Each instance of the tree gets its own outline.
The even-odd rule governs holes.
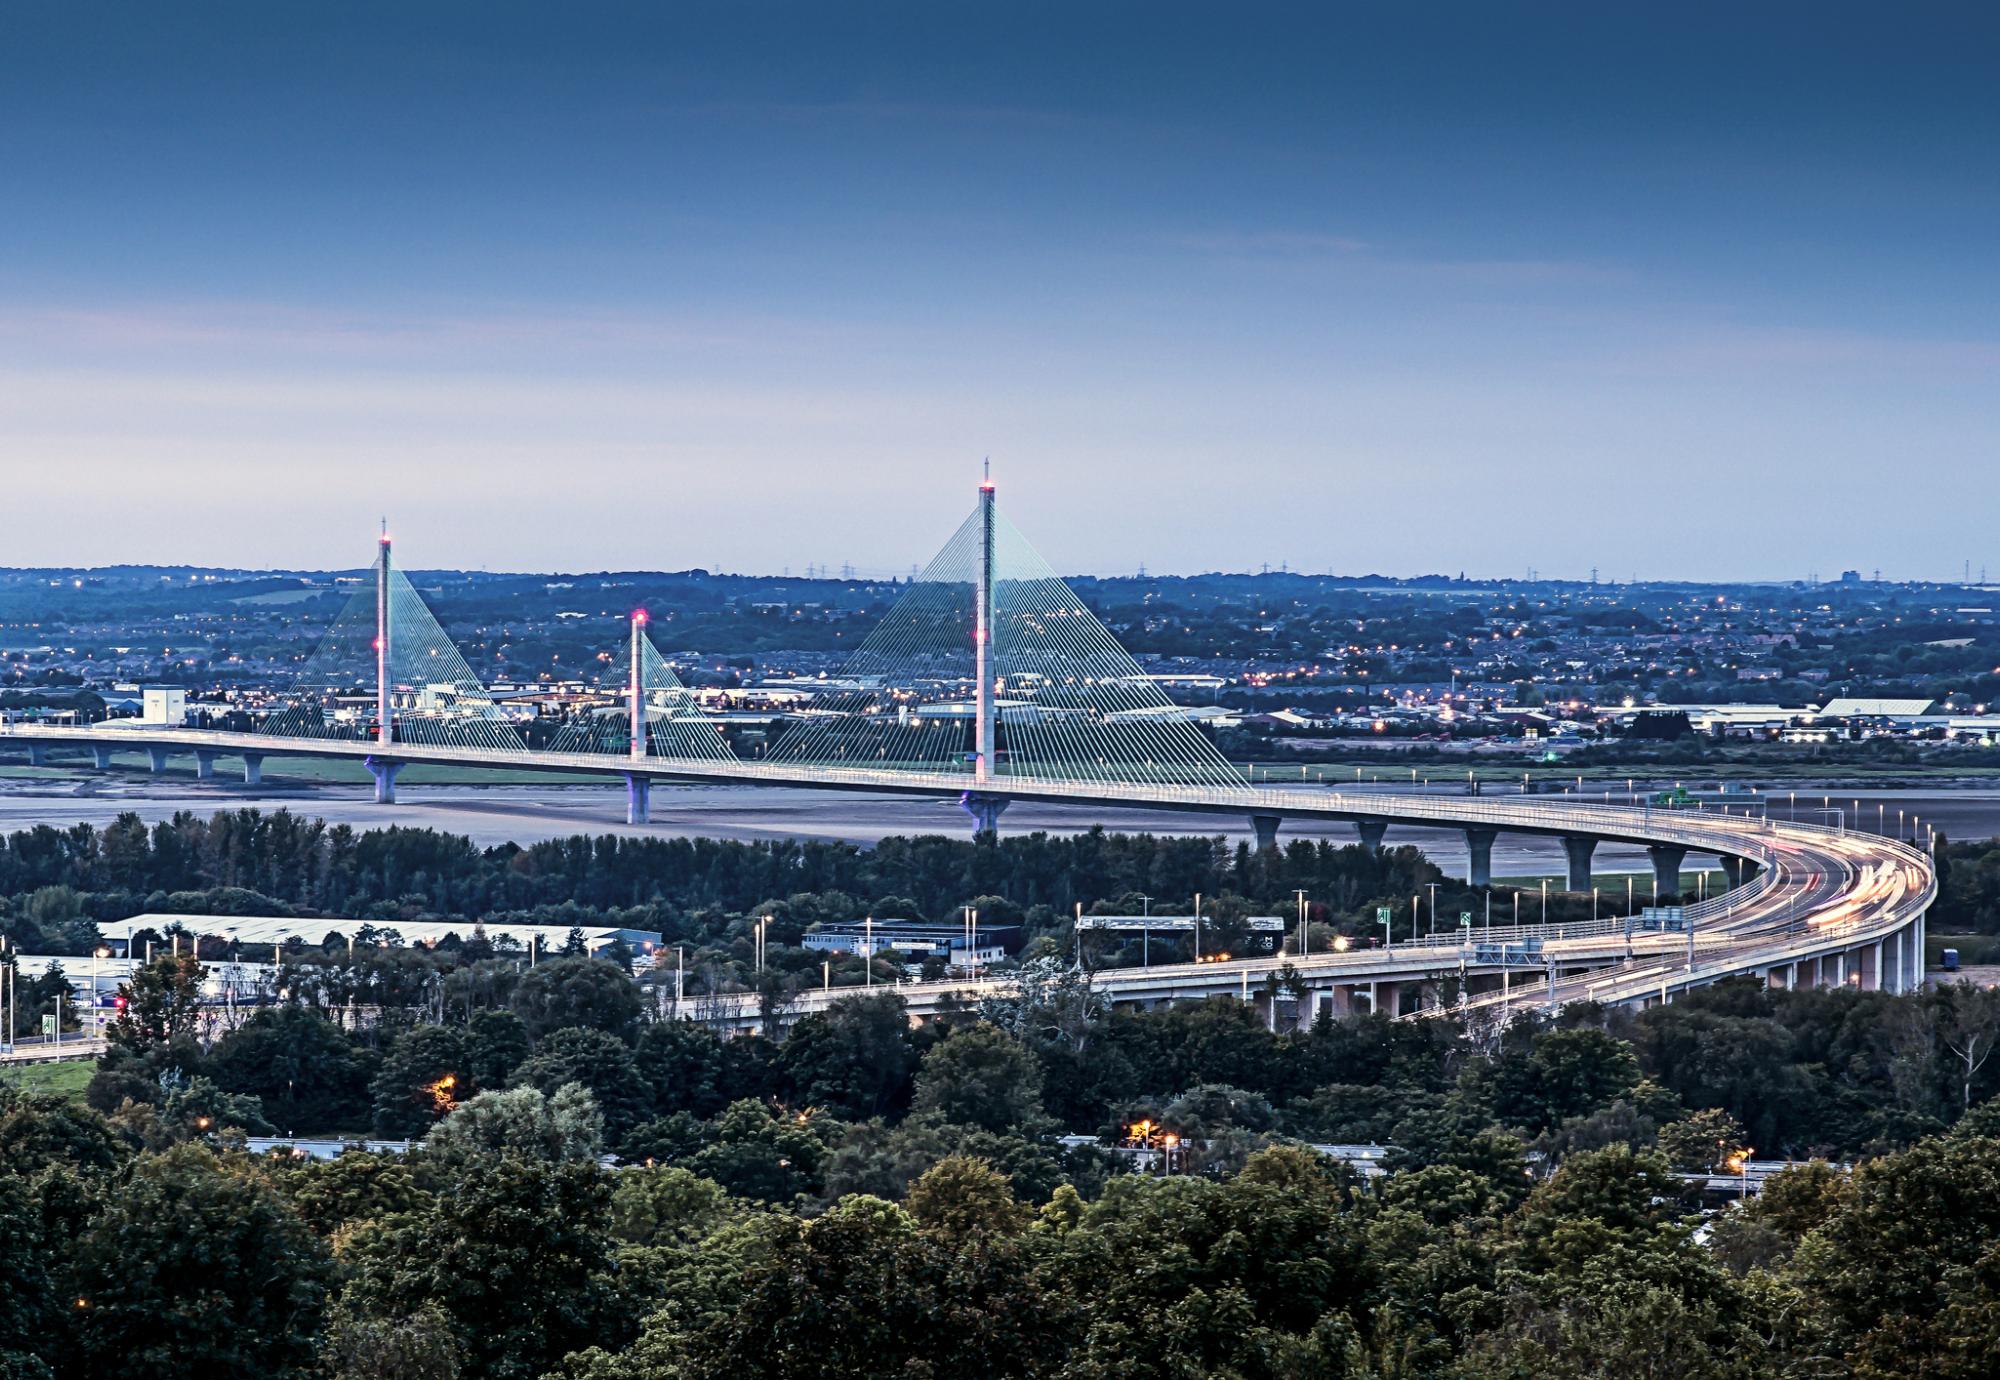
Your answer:
[[[1630,1093],[1640,1080],[1639,1065],[1630,1045],[1600,1030],[1584,1027],[1543,1032],[1523,1050],[1509,1050],[1493,1068],[1493,1107],[1501,1122],[1535,1132],[1546,1131],[1569,1118],[1586,1116]]]
[[[983,1160],[954,1154],[937,1162],[911,1185],[906,1209],[921,1227],[956,1241],[978,1236],[1002,1235],[1024,1229],[1033,1214],[1016,1201],[1008,1179]]]
[[[178,957],[166,956],[136,968],[119,992],[126,1004],[105,1028],[108,1043],[143,1054],[153,1048],[193,1040],[198,1029],[201,1011],[201,988],[207,969],[191,954]]]
[[[1981,1138],[1939,1138],[1859,1165],[1833,1211],[1804,1240],[1792,1258],[1791,1277],[1810,1293],[1823,1348],[1852,1358],[1858,1375],[1973,1376],[1961,1347],[1971,1342],[1974,1354],[1996,1341],[1994,1320],[2000,1317],[2000,1289],[1992,1273],[1992,1243],[2000,1234],[2000,1142]]]
[[[1957,1061],[1961,1112],[1972,1107],[1974,1081],[2000,1041],[2000,991],[1958,983],[1947,985],[1939,994],[1945,1008],[1939,1024],[1939,1038]]]
[[[124,1163],[128,1153],[103,1116],[52,1094],[24,1092],[8,1083],[0,1083],[0,1173],[31,1178],[52,1167],[91,1176],[110,1173]]]
[[[466,1054],[464,1033],[454,1027],[419,1026],[403,1032],[390,1047],[370,1087],[373,1105],[373,1123],[378,1136],[412,1138],[423,1135],[436,1121],[457,1105],[465,1080]]]
[[[585,957],[563,957],[535,966],[522,979],[512,998],[513,1010],[522,1019],[530,1036],[537,1040],[550,1031],[572,1027],[586,1027],[629,1039],[636,1029],[643,1005],[636,983],[614,964]]]
[[[962,1247],[940,1233],[921,1230],[907,1212],[884,1200],[856,1194],[809,1223],[771,1218],[741,1249],[721,1255],[709,1275],[684,1277],[689,1286],[655,1316],[637,1345],[622,1355],[595,1348],[563,1371],[564,1380],[724,1380],[752,1375],[767,1380],[816,1380],[829,1376],[1005,1376],[1031,1380],[1056,1374],[1064,1357],[1068,1302],[1037,1280],[1017,1239],[984,1237]]]
[[[916,1065],[905,1002],[892,992],[873,997],[853,996],[837,999],[822,1012],[809,1015],[795,1023],[781,1050],[780,1064],[797,1102],[855,1121],[900,1110],[907,1100],[911,1075]]]
[[[13,1380],[47,1380],[54,1375],[43,1357],[57,1354],[56,1340],[63,1321],[49,1267],[41,1212],[24,1183],[11,1175],[0,1175],[0,1279],[7,1283],[0,1291],[0,1376]]]
[[[1733,1116],[1719,1109],[1711,1108],[1698,1111],[1660,1128],[1656,1146],[1675,1170],[1715,1174],[1735,1156],[1749,1152],[1743,1129]]]
[[[167,1143],[181,1140],[214,1137],[233,1131],[262,1136],[275,1135],[275,1129],[264,1117],[261,1101],[256,1096],[230,1093],[208,1078],[199,1076],[171,1086],[157,1108],[156,1123]]]
[[[325,1354],[333,1380],[457,1380],[462,1371],[463,1355],[449,1318],[437,1306],[427,1303],[401,1318],[379,1318],[357,1313],[344,1305],[334,1307],[326,1331]]]
[[[733,1103],[713,1120],[704,1122],[683,1113],[648,1124],[628,1139],[627,1158],[669,1160],[723,1186],[731,1195],[785,1205],[819,1190],[826,1148],[803,1114],[778,1114],[762,1103],[745,1100]]]
[[[980,1017],[1027,1044],[1059,1046],[1082,1054],[1109,1010],[1110,1003],[1093,987],[1090,972],[1052,956],[1026,961],[1014,976],[1012,993],[981,999]]]
[[[531,1053],[532,1045],[524,1022],[511,1010],[482,1009],[474,1012],[467,1023],[465,1042],[466,1071],[475,1092],[505,1087],[512,1073]]]
[[[479,1157],[508,1154],[549,1162],[595,1161],[603,1147],[603,1119],[587,1089],[572,1082],[547,1095],[532,1087],[478,1094],[449,1113],[431,1129],[422,1142],[427,1155],[444,1164],[461,1166]]]
[[[357,1234],[345,1256],[354,1272],[344,1299],[356,1318],[384,1326],[434,1308],[448,1319],[462,1354],[463,1374],[476,1380],[532,1380],[552,1368],[565,1353],[602,1340],[617,1345],[631,1330],[610,1273],[609,1184],[597,1164],[575,1160],[558,1163],[505,1154],[481,1160],[475,1169],[455,1175],[451,1191],[439,1194],[423,1211],[395,1217]],[[497,1093],[488,1098],[518,1097],[519,1093]]]
[[[1211,1375],[1266,1376],[1355,1373],[1342,1362],[1346,1341],[1312,1341],[1323,1325],[1351,1338],[1355,1325],[1350,1314],[1371,1300],[1379,1278],[1356,1219],[1345,1213],[1337,1194],[1299,1192],[1292,1184],[1237,1178],[1222,1183],[1189,1176],[1155,1180],[1127,1177],[1114,1180],[1077,1226],[1054,1240],[1040,1281],[1050,1293],[1091,1302],[1075,1331],[1047,1336],[1043,1346],[1055,1358],[1067,1347],[1062,1373],[1081,1376]]]
[[[1550,1178],[1536,1187],[1509,1224],[1523,1262],[1537,1269],[1580,1275],[1595,1255],[1617,1244],[1629,1245],[1653,1236],[1663,1226],[1679,1223],[1686,1215],[1683,1199],[1687,1190],[1661,1155],[1615,1146],[1570,1157]]]
[[[367,1089],[372,1070],[369,1058],[337,1027],[324,1017],[298,1006],[263,1008],[217,1043],[207,1059],[208,1073],[224,1091],[253,1095],[261,1100],[265,1115],[293,1134],[308,1134],[366,1126],[371,1110]]]
[[[89,1222],[75,1245],[74,1272],[80,1351],[91,1374],[292,1376],[309,1372],[331,1272],[326,1249],[266,1184],[220,1162],[202,1145],[186,1145],[135,1160],[130,1175]]]
[[[722,1039],[712,1031],[688,1020],[651,1023],[640,1032],[635,1057],[637,1067],[660,1116],[685,1111],[699,1117],[711,1116],[732,1100],[724,1086],[726,1053]],[[748,1089],[738,1095],[756,1095]]]
[[[946,1121],[998,1132],[1039,1122],[1043,1116],[1040,1098],[1040,1071],[1032,1055],[1017,1040],[990,1024],[983,1023],[955,1032],[924,1055],[916,1074],[914,1110]]]
[[[575,1084],[588,1090],[603,1116],[605,1137],[615,1146],[630,1129],[651,1115],[650,1090],[638,1072],[631,1047],[609,1032],[584,1027],[553,1031],[542,1039],[534,1054],[516,1068],[509,1081],[513,1087],[533,1087],[551,1096],[564,1085]]]
[[[610,1207],[610,1232],[620,1240],[637,1246],[693,1245],[739,1215],[739,1210],[720,1185],[678,1167],[662,1165],[636,1165],[623,1168],[617,1175]]]

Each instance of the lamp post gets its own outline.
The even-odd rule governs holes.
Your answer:
[[[1303,889],[1295,890],[1299,919],[1299,931],[1298,952],[1301,957],[1305,956],[1309,947],[1309,936],[1307,926],[1307,891]]]

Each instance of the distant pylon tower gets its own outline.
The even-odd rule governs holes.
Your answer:
[[[995,529],[994,516],[995,490],[988,467],[983,474],[979,491],[980,541],[975,594],[975,784],[991,781],[995,747],[994,694],[991,648],[994,620]]]
[[[390,675],[391,637],[390,595],[391,543],[384,517],[379,543],[379,555],[377,565],[377,631],[376,642],[378,690],[377,742],[386,747],[393,741],[392,704]]]
[[[645,758],[647,745],[645,708],[645,693],[642,650],[647,614],[644,609],[638,609],[631,616],[630,678],[629,689],[629,756],[635,760]]]

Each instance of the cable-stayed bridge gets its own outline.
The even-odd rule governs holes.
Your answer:
[[[1141,668],[997,509],[993,485],[982,483],[973,512],[823,690],[757,758],[741,757],[651,643],[643,612],[632,616],[622,689],[528,739],[397,568],[385,533],[369,581],[248,732],[146,725],[0,725],[0,742],[43,762],[54,750],[86,750],[105,768],[116,750],[144,749],[159,772],[173,753],[192,753],[201,776],[235,756],[253,783],[270,756],[359,760],[372,772],[378,804],[394,805],[397,775],[412,763],[603,775],[626,784],[629,823],[647,824],[655,784],[721,782],[958,798],[979,832],[995,830],[1012,800],[1247,816],[1261,848],[1274,846],[1285,818],[1349,820],[1372,849],[1395,824],[1462,830],[1474,887],[1490,886],[1492,845],[1501,832],[1559,837],[1567,858],[1569,890],[1590,892],[1594,848],[1607,839],[1646,847],[1662,894],[1675,892],[1687,853],[1718,856],[1732,890],[1676,919],[1685,932],[1633,933],[1629,916],[1594,935],[1572,926],[1466,930],[1451,939],[1289,959],[1109,972],[1101,979],[1125,1000],[1167,1000],[1260,983],[1285,968],[1301,1006],[1382,1005],[1400,1010],[1406,974],[1463,971],[1468,1000],[1668,999],[1674,990],[1747,971],[1781,984],[1845,983],[1903,991],[1921,980],[1923,914],[1936,892],[1928,855],[1894,839],[1796,821],[1530,797],[1443,797],[1254,786]],[[734,1019],[755,1024],[752,1002]]]

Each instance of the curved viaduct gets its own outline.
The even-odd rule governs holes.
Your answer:
[[[1273,846],[1285,818],[1352,821],[1364,845],[1376,847],[1393,824],[1463,830],[1471,852],[1470,883],[1489,885],[1492,841],[1501,833],[1554,836],[1564,843],[1571,891],[1589,891],[1592,851],[1607,839],[1645,847],[1665,893],[1674,890],[1688,853],[1717,856],[1731,884],[1729,891],[1685,910],[1685,929],[1634,932],[1628,916],[1586,924],[1480,928],[1377,948],[1279,958],[1102,971],[1096,981],[1113,1001],[1143,1005],[1232,993],[1261,1002],[1273,1024],[1372,1008],[1402,1015],[1437,1009],[1440,993],[1473,1010],[1588,999],[1629,1004],[1670,999],[1675,991],[1746,973],[1783,986],[1849,985],[1891,991],[1910,991],[1922,981],[1924,916],[1937,891],[1930,859],[1922,850],[1891,839],[1837,828],[1709,812],[1595,804],[1541,797],[1441,797],[1299,788],[1197,787],[992,777],[977,785],[960,773],[424,746],[174,728],[0,726],[0,745],[45,763],[58,751],[86,752],[102,768],[116,751],[144,751],[159,772],[172,754],[193,754],[199,776],[211,776],[222,757],[241,759],[246,780],[257,781],[266,757],[298,756],[363,761],[375,776],[377,800],[393,804],[396,773],[412,763],[599,775],[625,782],[632,822],[646,822],[654,783],[702,782],[959,798],[979,828],[994,828],[1011,800],[1248,816],[1261,846]],[[1001,983],[957,981],[901,987],[917,1016],[1000,989]],[[708,1002],[702,1017],[742,1030],[766,1019],[748,997]],[[803,993],[784,1017],[816,1009],[836,993]]]

